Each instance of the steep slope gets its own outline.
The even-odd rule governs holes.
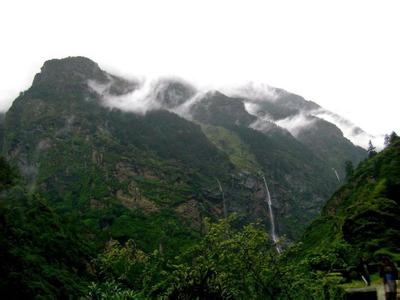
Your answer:
[[[360,147],[353,145],[348,139],[344,137],[343,133],[336,125],[318,117],[324,114],[329,113],[317,104],[311,101],[307,101],[302,97],[288,92],[284,90],[270,87],[258,87],[250,86],[243,90],[232,95],[241,95],[245,100],[247,111],[257,117],[257,121],[250,126],[263,132],[267,132],[274,128],[271,123],[286,129],[299,141],[308,147],[317,156],[322,160],[326,161],[333,173],[339,173],[339,180],[345,176],[344,161],[348,160],[356,164],[366,157],[366,151]],[[365,132],[358,128],[358,134],[365,135]]]
[[[359,256],[364,255],[373,258],[380,254],[389,254],[399,262],[400,243],[400,223],[399,219],[400,211],[400,141],[399,137],[393,137],[390,145],[380,153],[361,163],[352,176],[347,179],[347,183],[338,190],[327,203],[324,208],[321,217],[317,218],[309,227],[301,240],[303,244],[303,253],[310,253],[317,254],[325,260],[327,265],[340,266],[340,262],[349,264],[356,263]]]
[[[339,184],[332,168],[340,169],[346,159],[356,163],[364,153],[345,140],[338,129],[332,124],[319,120],[327,129],[296,136],[280,126],[277,122],[260,117],[259,112],[250,113],[247,105],[251,99],[240,97],[233,98],[216,91],[200,95],[195,88],[181,80],[165,79],[147,87],[147,94],[136,103],[147,107],[126,107],[125,99],[143,93],[143,83],[123,79],[104,72],[95,62],[83,57],[71,57],[64,59],[47,61],[35,78],[31,87],[17,98],[6,115],[4,123],[3,154],[20,169],[31,191],[35,191],[47,198],[58,211],[69,214],[83,215],[84,223],[94,230],[100,230],[98,236],[106,239],[111,236],[124,240],[132,237],[142,240],[142,249],[152,249],[160,244],[167,244],[172,249],[190,242],[197,237],[204,217],[218,218],[232,212],[239,212],[244,223],[260,219],[269,227],[270,223],[263,177],[267,180],[272,197],[272,205],[279,234],[285,234],[291,239],[298,237],[304,227],[318,213],[324,202]],[[286,118],[306,109],[313,109],[318,106],[281,90],[281,105],[267,100],[262,103],[279,118]],[[262,129],[254,127],[257,122],[262,124]],[[134,111],[125,112],[113,107]],[[182,240],[176,244],[175,238]]]
[[[343,137],[343,133],[334,125],[322,119],[311,117],[309,118],[314,121],[313,125],[301,131],[297,134],[297,139],[307,146],[321,159],[328,163],[334,173],[337,172],[339,176],[338,180],[342,182],[345,178],[344,160],[353,162],[356,166],[360,161],[366,157],[366,151],[360,147],[355,146],[347,139]]]
[[[208,124],[205,132],[209,137],[220,149],[228,154],[233,153],[232,136],[236,137],[236,147],[245,146],[243,161],[249,158],[253,162],[251,167],[237,165],[238,170],[247,171],[257,184],[256,188],[264,194],[261,175],[265,176],[272,192],[273,202],[273,208],[277,216],[276,220],[280,231],[287,234],[291,239],[301,232],[303,226],[318,214],[325,200],[338,187],[338,182],[330,162],[316,150],[318,146],[314,147],[301,142],[284,129],[267,120],[262,120],[264,130],[255,130],[251,128],[252,124],[260,121],[256,115],[249,114],[245,105],[246,100],[242,98],[231,98],[219,92],[210,92],[198,100],[191,108],[190,112],[193,119],[202,124]],[[315,137],[323,149],[332,149],[326,147],[327,142],[336,145],[344,139],[342,135],[332,135]],[[339,154],[334,155],[336,159],[341,158],[339,163],[344,164],[344,158],[357,162],[358,156],[343,155]],[[296,100],[283,100],[294,109],[298,108]],[[236,152],[235,162],[240,161]],[[329,124],[335,129],[340,132],[334,125]],[[326,150],[328,158],[330,152]],[[345,141],[351,145],[350,141]]]
[[[112,85],[123,81],[101,71],[96,64],[86,58],[70,58],[46,62],[41,73],[36,76],[31,88],[17,98],[7,113],[5,123],[5,135],[3,151],[20,169],[30,187],[51,201],[52,205],[62,211],[78,215],[83,214],[86,224],[94,230],[102,229],[99,235],[106,238],[110,235],[123,239],[135,237],[144,244],[143,248],[154,249],[163,238],[170,248],[180,247],[194,237],[190,227],[200,228],[202,214],[210,214],[211,210],[218,216],[219,198],[216,204],[209,203],[204,195],[211,182],[216,184],[212,176],[218,176],[223,180],[232,168],[230,161],[209,142],[198,126],[166,111],[155,111],[142,115],[111,110],[101,105],[101,98],[88,87],[87,81],[93,78],[111,84],[110,89],[120,94],[120,86],[126,89],[127,84]],[[191,226],[182,225],[185,217]],[[174,238],[182,240],[177,242]]]

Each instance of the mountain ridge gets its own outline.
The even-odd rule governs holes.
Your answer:
[[[292,240],[300,234],[302,228],[317,214],[324,201],[338,185],[333,167],[343,176],[345,159],[356,163],[365,156],[365,151],[350,145],[341,134],[332,135],[333,142],[338,148],[333,152],[331,146],[321,142],[319,148],[313,147],[325,131],[307,136],[307,142],[302,141],[283,128],[248,112],[244,98],[233,98],[218,91],[202,94],[183,81],[166,80],[145,86],[137,80],[129,81],[107,73],[91,60],[81,57],[70,57],[65,59],[51,60],[45,63],[41,73],[35,76],[32,87],[18,97],[5,116],[3,153],[21,169],[32,190],[40,191],[52,199],[61,210],[78,208],[91,216],[93,210],[121,205],[132,211],[142,211],[153,214],[166,209],[188,224],[200,224],[204,216],[222,217],[223,205],[216,178],[222,183],[229,212],[241,212],[245,222],[262,218],[269,227],[264,202],[264,189],[260,174],[264,175],[269,183],[277,216],[277,228]],[[150,110],[139,111],[109,104],[110,96],[114,102],[126,105],[134,100],[144,107],[149,104]],[[296,104],[299,96],[290,97],[285,93],[284,107],[290,106],[292,111],[305,103]],[[125,213],[119,213],[115,220],[107,221],[100,227],[113,229]],[[247,155],[254,161],[252,173],[237,161],[247,160]],[[257,120],[269,126],[268,130],[254,130],[251,125]],[[229,146],[236,154],[236,164],[230,160]],[[220,127],[212,136],[203,130],[208,126],[208,131]],[[331,161],[325,161],[328,156],[334,157]]]

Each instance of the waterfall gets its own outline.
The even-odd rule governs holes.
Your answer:
[[[262,175],[265,187],[266,200],[268,207],[269,214],[271,226],[271,237],[273,241],[275,244],[276,249],[278,253],[281,253],[281,248],[278,244],[278,238],[276,234],[275,225],[274,214],[272,208],[272,203],[270,194],[269,190],[265,177]]]
[[[334,168],[332,168],[336,176],[339,183],[341,182],[339,175],[336,169]]]
[[[221,193],[222,197],[223,211],[224,218],[227,218],[227,210],[224,194],[221,183],[220,182],[218,179],[219,178],[216,178],[217,184],[218,182],[219,189]]]

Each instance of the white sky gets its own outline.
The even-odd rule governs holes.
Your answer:
[[[45,60],[78,55],[86,56],[99,63],[102,68],[120,75],[153,77],[161,75],[177,75],[201,86],[214,87],[244,83],[251,81],[263,82],[301,95],[349,119],[372,134],[388,133],[395,129],[400,135],[400,1],[366,0],[326,1],[322,0],[306,1],[198,0],[88,1],[40,1],[1,0],[0,5],[0,110],[6,110],[20,91],[29,87],[33,78]]]

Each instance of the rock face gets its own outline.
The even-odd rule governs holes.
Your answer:
[[[185,119],[170,111],[188,103],[197,93],[193,87],[181,81],[165,80],[158,84],[150,94],[162,109],[149,111],[145,114],[135,114],[105,107],[102,93],[94,90],[90,83],[96,82],[109,95],[119,96],[132,92],[139,87],[139,83],[125,80],[105,72],[95,63],[84,57],[70,57],[65,59],[48,61],[35,77],[32,87],[20,95],[7,113],[0,132],[3,153],[18,166],[33,190],[41,194],[62,211],[78,211],[90,226],[99,226],[114,236],[128,238],[136,233],[137,227],[128,224],[153,224],[162,217],[177,221],[175,231],[165,229],[164,235],[175,234],[183,237],[189,231],[200,230],[203,217],[220,218],[223,214],[223,199],[228,213],[238,212],[243,223],[262,219],[268,228],[268,216],[261,176],[265,176],[269,185],[279,233],[294,239],[302,232],[302,228],[316,215],[329,195],[339,185],[332,169],[333,165],[341,172],[345,160],[359,161],[365,153],[345,140],[338,129],[325,121],[318,125],[316,132],[310,130],[295,137],[287,130],[267,120],[260,120],[270,126],[268,130],[255,130],[253,125],[261,116],[249,113],[244,97],[230,97],[219,92],[206,93],[186,109],[191,118]],[[301,109],[318,106],[284,94],[281,108],[268,103],[261,105],[257,112],[285,118]],[[169,226],[167,222],[158,226],[163,230]],[[332,149],[337,152],[331,160]],[[221,185],[223,197],[217,179]]]
[[[183,203],[176,207],[175,211],[187,221],[189,225],[190,226],[199,231],[202,225],[202,217],[198,206],[198,202],[194,199],[190,199],[190,200],[184,203]]]
[[[238,98],[231,98],[217,91],[207,93],[199,102],[195,104],[191,111],[193,118],[199,122],[214,125],[239,125],[248,126],[257,119],[255,117],[246,112],[243,102]]]

